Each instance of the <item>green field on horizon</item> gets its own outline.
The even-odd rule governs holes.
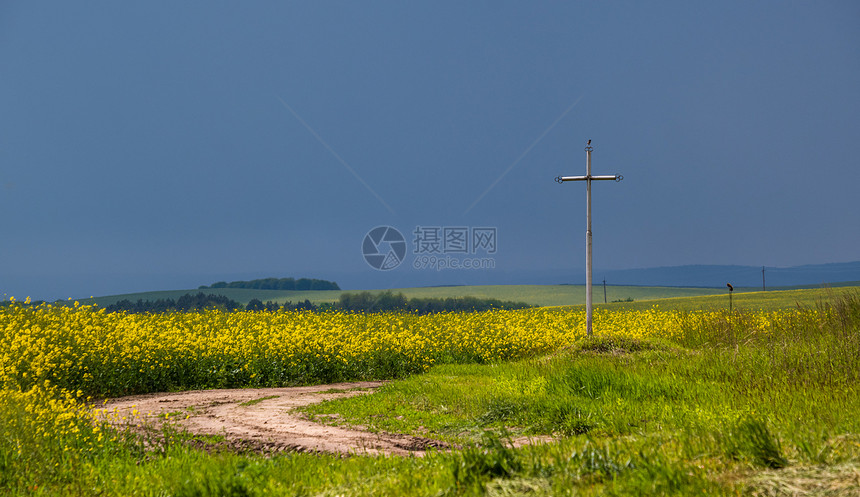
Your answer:
[[[485,286],[444,286],[383,289],[366,290],[375,294],[386,292],[402,293],[408,298],[426,298],[471,297],[521,302],[538,306],[580,305],[585,303],[585,285],[487,285]],[[116,295],[82,299],[76,300],[85,305],[94,303],[100,306],[107,306],[124,299],[134,302],[140,300],[176,299],[188,293],[199,293],[223,295],[242,304],[246,304],[251,300],[256,298],[264,302],[271,301],[281,304],[288,301],[295,303],[308,300],[315,304],[330,302],[336,302],[342,293],[357,293],[365,290],[334,290],[314,291],[265,290],[228,288],[207,289],[194,289],[158,291]],[[650,287],[626,286],[607,286],[606,291],[607,301],[632,299],[638,301],[677,297],[704,296],[724,293],[721,289],[705,288]],[[595,302],[603,302],[603,287],[594,286]]]
[[[392,292],[402,293],[408,298],[427,298],[470,297],[520,302],[536,306],[585,305],[585,285],[487,285],[482,286],[441,286],[367,290],[372,293]],[[597,307],[638,309],[649,308],[655,304],[670,309],[710,309],[729,308],[728,290],[718,288],[651,287],[637,286],[606,286],[605,304],[603,285],[595,285],[593,289],[594,303]],[[336,302],[342,293],[356,293],[364,290],[297,291],[224,288],[213,288],[145,292],[77,299],[83,305],[95,304],[104,307],[125,299],[135,302],[139,300],[177,299],[187,293],[201,293],[223,295],[244,305],[255,298],[265,302],[270,301],[282,304],[288,301],[296,303],[308,300],[315,304]],[[770,309],[790,307],[797,305],[814,305],[819,299],[827,297],[828,292],[853,288],[860,289],[860,284],[851,281],[845,288],[834,283],[833,288],[774,289],[764,292],[754,288],[737,288],[734,293],[733,304],[737,309]]]
[[[735,291],[731,298],[731,307],[737,311],[767,311],[799,307],[814,307],[821,302],[832,300],[836,297],[847,293],[852,294],[860,294],[860,286],[847,286],[843,287],[795,289],[789,290],[749,291]],[[721,291],[717,294],[706,296],[690,296],[604,304],[596,304],[597,308],[633,310],[647,310],[655,305],[664,310],[680,310],[684,311],[705,310],[728,310],[730,306],[730,298],[728,292]]]

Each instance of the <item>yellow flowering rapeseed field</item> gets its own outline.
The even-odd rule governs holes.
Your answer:
[[[706,401],[723,397],[777,406],[770,412],[776,416],[783,408],[806,412],[815,406],[839,406],[847,414],[855,410],[858,354],[857,325],[860,320],[860,297],[850,296],[834,303],[808,308],[751,312],[663,310],[655,306],[647,310],[594,310],[594,330],[599,340],[584,341],[585,311],[574,308],[538,308],[438,314],[257,311],[129,314],[80,305],[0,305],[0,488],[43,495],[88,480],[123,485],[124,469],[116,476],[108,469],[115,462],[127,470],[146,458],[145,447],[130,434],[113,429],[93,417],[92,403],[101,398],[160,391],[231,387],[280,386],[353,380],[398,378],[425,371],[437,364],[491,363],[545,355],[570,347],[571,351],[633,350],[632,346],[652,347],[628,338],[650,341],[658,355],[667,350],[696,349],[696,354],[674,354],[668,370],[651,374],[650,354],[646,362],[649,373],[617,373],[618,385],[655,383],[658,391],[677,377],[691,382],[691,407],[675,401],[679,417],[654,418],[686,423],[688,412],[720,413],[725,406]],[[607,381],[604,357],[570,355],[598,369],[591,372],[575,368],[553,380],[538,375],[526,382],[494,377],[495,393],[544,410],[545,383],[595,378],[596,384]],[[590,405],[626,427],[640,419],[624,413],[627,399],[611,406],[596,398],[577,396],[582,406],[569,410],[570,399],[558,399],[558,413],[571,413],[574,433],[579,429],[579,408]],[[632,398],[640,408],[662,413],[669,409],[660,395],[650,404]],[[717,423],[708,428],[724,434],[712,440],[734,440],[731,429]],[[857,432],[837,416],[830,427],[836,433]],[[800,419],[798,413],[788,409],[786,419]],[[85,489],[75,487],[71,493],[86,494]],[[729,387],[720,391],[714,378]],[[786,433],[799,433],[790,423]],[[721,393],[699,396],[704,391]]]
[[[291,311],[207,311],[188,313],[135,314],[113,313],[91,306],[13,304],[0,306],[0,474],[0,485],[26,485],[33,471],[44,472],[48,481],[61,474],[70,477],[79,460],[122,449],[119,433],[93,421],[89,401],[99,398],[169,390],[233,387],[278,386],[352,380],[397,378],[425,371],[435,364],[496,362],[549,354],[583,340],[585,311],[571,308],[537,308],[464,313],[414,314],[389,312],[375,314]],[[662,310],[656,307],[645,311],[595,310],[594,319],[595,334],[619,338],[660,339],[683,347],[732,346],[791,329],[819,329],[831,316],[829,307],[740,313]]]
[[[584,337],[584,311],[562,308],[541,308],[419,315],[396,313],[362,314],[358,313],[257,311],[144,314],[109,313],[95,307],[46,305],[36,306],[13,305],[0,308],[0,377],[5,387],[23,390],[46,383],[77,395],[105,397],[176,389],[290,385],[357,379],[395,378],[423,371],[437,363],[491,362],[544,354],[569,345]],[[706,330],[725,313],[662,311],[656,307],[646,311],[594,311],[594,329],[600,334],[621,337],[679,339],[681,334],[695,334],[698,329]],[[785,320],[791,311],[745,313],[745,329],[767,331]]]

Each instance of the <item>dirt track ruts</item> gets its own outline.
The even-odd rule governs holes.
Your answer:
[[[224,437],[223,446],[232,449],[266,452],[289,451],[352,454],[378,454],[423,456],[428,448],[446,448],[444,443],[424,438],[400,434],[376,433],[341,427],[326,426],[306,419],[295,408],[330,400],[366,394],[381,386],[385,382],[351,382],[303,387],[209,390],[151,394],[111,399],[104,405],[96,406],[111,423],[132,429],[159,428],[164,421],[164,414],[170,414],[170,422],[193,435],[212,435]]]

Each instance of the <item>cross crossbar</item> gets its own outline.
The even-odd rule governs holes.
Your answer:
[[[606,175],[604,176],[567,176],[557,178],[558,182],[573,181],[596,180],[609,180],[620,181],[624,177],[620,175],[614,175],[610,176]]]
[[[609,180],[620,181],[623,179],[623,175],[603,175],[595,176],[591,175],[591,153],[593,149],[589,140],[585,149],[587,153],[586,176],[560,176],[555,178],[556,182],[561,183],[568,181],[585,181],[587,186],[587,219],[586,242],[586,329],[588,337],[592,336],[592,249],[591,194],[591,181]]]

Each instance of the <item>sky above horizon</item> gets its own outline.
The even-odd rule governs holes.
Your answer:
[[[594,266],[603,270],[696,264],[789,266],[860,260],[860,93],[860,3],[854,2],[267,2],[90,2],[11,2],[0,3],[0,294],[47,299],[193,287],[218,281],[272,276],[333,279],[346,288],[389,288],[431,284],[560,283],[583,272],[585,256],[585,184],[553,182],[557,175],[585,175],[585,143],[591,138],[593,174],[623,174],[624,181],[593,183]],[[365,239],[378,226],[393,226],[403,235],[405,253],[398,253],[397,241]],[[491,269],[439,269],[427,263],[462,264],[465,259],[492,261]],[[367,250],[394,254],[395,269],[377,270]],[[491,227],[493,248],[473,237]],[[434,247],[432,234],[452,236]]]

